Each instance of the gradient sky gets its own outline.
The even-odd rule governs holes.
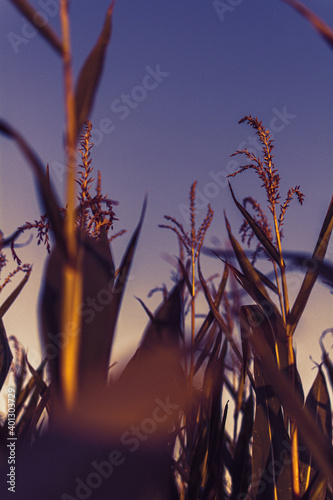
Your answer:
[[[119,326],[117,341],[119,354],[138,342],[147,320],[146,315],[134,296],[142,298],[152,310],[161,298],[147,299],[149,290],[165,282],[170,287],[170,265],[161,257],[164,251],[176,255],[179,248],[174,234],[159,228],[165,214],[174,216],[188,229],[182,208],[187,204],[190,185],[198,180],[198,221],[204,217],[207,203],[211,203],[216,215],[205,243],[210,244],[218,239],[222,245],[228,240],[223,215],[225,209],[235,235],[242,220],[225,185],[225,175],[230,172],[230,154],[240,147],[249,146],[254,136],[253,128],[237,122],[246,114],[258,116],[267,128],[274,130],[276,166],[280,169],[282,199],[289,187],[300,184],[306,196],[303,208],[294,202],[287,213],[283,245],[285,249],[312,252],[332,194],[333,54],[327,45],[303,18],[280,0],[226,0],[224,13],[215,1],[180,0],[134,2],[118,0],[114,12],[113,31],[103,76],[91,118],[94,128],[92,156],[95,169],[101,169],[103,192],[118,201],[116,231],[124,228],[129,231],[112,245],[117,265],[138,220],[145,193],[148,193],[148,207]],[[20,131],[37,151],[44,163],[49,163],[53,183],[60,197],[64,192],[64,162],[62,148],[64,122],[61,65],[59,58],[39,35],[35,34],[9,1],[1,1],[1,70],[0,115]],[[7,236],[20,224],[39,218],[39,211],[32,174],[13,144],[0,137],[1,157],[1,228]],[[24,261],[34,263],[33,275],[18,301],[4,317],[8,335],[15,335],[30,350],[32,363],[37,361],[39,346],[37,320],[37,299],[45,253],[34,241],[20,253]],[[319,284],[314,290],[307,309],[297,331],[295,341],[305,377],[313,365],[308,359],[310,353],[319,362],[318,338],[323,330],[333,326],[332,297],[327,288]],[[107,0],[74,0],[71,5],[73,50],[76,75],[99,34],[108,4]],[[231,181],[238,200],[250,195],[265,204],[265,196],[254,172],[247,172]],[[308,0],[303,2],[333,27],[333,13],[331,0]],[[39,1],[30,2],[46,15],[51,25],[59,32],[58,1]],[[221,271],[221,264],[205,256],[202,263],[205,275]],[[300,276],[291,275],[291,295],[295,297],[300,281]],[[329,258],[333,261],[333,242],[329,248]]]

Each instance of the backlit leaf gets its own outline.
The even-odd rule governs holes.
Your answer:
[[[60,215],[58,207],[60,206],[57,202],[56,197],[47,180],[45,173],[44,166],[38,156],[21,135],[17,132],[9,125],[2,120],[0,120],[0,131],[7,136],[15,141],[19,148],[31,167],[34,174],[38,189],[38,194],[42,202],[43,210],[47,212],[56,240],[61,247],[63,252],[67,252],[67,247],[62,229],[62,219]]]
[[[35,9],[30,3],[25,0],[10,0],[13,5],[18,9],[33,26],[50,44],[61,56],[63,53],[63,47],[62,42],[47,21],[47,17],[43,16],[40,11],[35,10]]]
[[[333,30],[323,21],[309,9],[300,2],[296,0],[283,0],[287,3],[293,7],[297,11],[307,19],[310,23],[319,33],[326,41],[330,46],[333,50]]]
[[[0,317],[0,391],[5,381],[10,368],[11,363],[13,358],[9,345],[6,333],[2,319]]]
[[[31,273],[31,268],[30,268],[25,275],[19,284],[3,303],[0,307],[0,317],[1,319],[8,310],[16,299],[27,282]]]
[[[229,187],[234,201],[237,207],[244,217],[250,226],[257,238],[275,262],[280,266],[281,262],[280,256],[278,252],[274,246],[259,226],[252,217],[242,205],[236,199],[230,184],[229,182]]]
[[[321,368],[319,368],[318,373],[306,399],[305,407],[313,417],[316,425],[327,439],[330,444],[332,441],[332,434],[331,411],[330,401],[325,379]],[[315,478],[316,474],[321,471],[313,459],[312,455],[304,445],[304,443],[300,437],[299,443],[300,455],[300,475],[301,493],[304,493]],[[315,497],[319,500],[324,500],[326,496],[326,490],[327,480],[316,483],[317,496]],[[313,485],[309,487],[313,490]]]
[[[245,495],[247,493],[249,485],[251,481],[251,466],[250,443],[253,431],[254,413],[254,404],[252,392],[245,404],[241,427],[238,437],[233,456],[233,463],[231,475],[232,477],[232,489],[231,500],[237,500],[241,494]]]
[[[112,17],[115,0],[113,0],[108,9],[102,31],[94,47],[88,56],[80,72],[75,90],[77,130],[79,132],[83,124],[89,116],[90,111],[92,107],[104,66],[106,51],[110,41],[112,25]]]
[[[265,298],[270,301],[269,295],[268,294],[258,274],[252,265],[241,246],[239,244],[236,239],[233,235],[231,231],[230,224],[225,216],[227,230],[228,232],[229,238],[238,261],[241,268],[244,274],[250,282],[254,284]]]
[[[305,276],[295,301],[287,319],[287,331],[288,335],[293,335],[299,321],[304,310],[313,287],[319,274],[320,266],[324,259],[332,231],[333,227],[333,196],[329,207],[312,256],[312,265],[308,270]]]

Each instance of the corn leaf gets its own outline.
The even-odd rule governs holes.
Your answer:
[[[37,387],[37,384],[39,384],[39,390],[41,394],[45,393],[47,389],[46,385],[42,378],[43,369],[45,365],[45,360],[43,360],[37,370],[30,369],[30,371],[33,371],[33,375],[23,389],[17,394],[16,405],[16,413],[18,416],[23,407],[26,403],[33,390]],[[27,362],[26,356],[24,361]]]
[[[215,453],[213,461],[208,471],[208,475],[205,487],[202,496],[202,500],[208,500],[214,496],[212,495],[217,495],[217,498],[223,498],[225,494],[224,490],[223,477],[223,448],[225,437],[225,428],[228,411],[228,401],[225,406],[219,432],[216,443],[215,449]]]
[[[202,274],[199,259],[198,261],[198,266],[199,278],[202,285],[205,296],[211,310],[214,315],[214,317],[221,329],[225,334],[231,347],[235,353],[240,362],[242,363],[243,359],[241,354],[236,343],[235,342],[231,333],[228,326],[220,314],[212,299],[206,283],[204,279]],[[251,382],[253,384],[253,379],[252,375],[248,370],[248,375]]]
[[[191,456],[190,472],[189,476],[188,491],[188,499],[194,500],[198,498],[202,483],[202,474],[203,474],[202,470],[205,458],[207,454],[208,438],[208,432],[207,428],[205,424],[205,420],[200,419],[197,423],[197,438],[193,452]]]
[[[254,362],[255,388],[256,394],[256,407],[253,431],[252,468],[252,490],[254,498],[258,500],[262,498],[269,499],[277,498],[281,500],[291,498],[291,470],[288,465],[290,444],[282,413],[281,404],[273,390],[269,380],[262,369],[261,361],[255,351]],[[252,335],[259,342],[265,339],[273,356],[278,360],[281,352],[286,356],[282,348],[278,349],[277,338],[271,325],[258,306],[243,306],[243,327],[245,331],[245,321],[249,322],[247,335],[250,340]],[[283,365],[287,364],[284,359]]]
[[[2,320],[0,317],[0,391],[5,381],[10,368],[11,363],[13,358],[9,345],[4,325]]]
[[[232,491],[230,500],[236,500],[247,493],[251,480],[251,466],[250,443],[253,434],[254,412],[254,405],[253,396],[251,390],[250,395],[245,404],[243,415],[241,428],[238,437],[233,456],[233,463],[231,472],[232,482]]]
[[[36,10],[30,3],[25,0],[10,0],[11,2],[39,32],[43,36],[45,40],[49,42],[51,46],[55,49],[58,54],[63,55],[63,46],[61,41],[58,36],[55,32],[47,22],[44,17],[41,16],[40,12]]]
[[[110,316],[110,348],[112,349],[113,340],[114,338],[116,325],[124,292],[132,263],[137,243],[143,222],[147,204],[147,199],[145,199],[141,213],[140,219],[131,239],[124,255],[120,266],[116,274],[116,278],[112,290],[112,300],[110,305],[112,310]]]
[[[332,498],[326,496],[327,484],[327,478],[320,473],[316,472],[309,486],[304,495],[302,495],[302,500],[318,500]]]
[[[198,347],[197,351],[198,350],[202,349],[195,363],[194,369],[194,373],[195,375],[206,359],[208,357],[215,340],[216,336],[216,331],[218,327],[217,323],[215,322],[214,322],[211,327],[209,331],[207,340],[203,348]]]
[[[38,404],[39,399],[40,395],[39,388],[35,387],[32,393],[29,401],[27,405],[24,409],[24,411],[19,420],[16,424],[16,432],[19,439],[24,442],[29,429],[29,427],[33,418],[34,413]]]
[[[326,436],[328,442],[332,443],[331,407],[325,379],[321,368],[319,368],[318,373],[306,399],[305,406],[316,423],[317,428]],[[313,481],[320,471],[318,466],[313,459],[311,454],[300,438],[299,442],[301,493],[305,493],[308,488],[313,489],[310,483]],[[326,496],[326,491],[327,481],[316,482],[317,500],[324,500]],[[320,491],[317,490],[320,486]]]
[[[269,382],[262,372],[260,361],[256,357],[254,361],[254,366],[256,398],[256,407],[253,431],[252,466],[252,492],[253,496],[256,500],[263,499],[272,499],[277,498],[282,500],[292,498],[291,493],[290,445],[289,438],[284,425],[284,421],[279,400],[275,395]]]
[[[39,401],[37,406],[34,411],[31,419],[24,436],[24,441],[29,444],[30,444],[34,434],[37,432],[37,426],[44,411],[47,408],[50,396],[50,389],[48,386],[46,390],[43,394]]]
[[[313,287],[319,274],[320,266],[324,259],[332,231],[333,227],[333,196],[332,198],[318,238],[312,257],[313,265],[308,269],[287,320],[287,331],[288,335],[293,335],[299,321],[304,310]]]
[[[82,126],[88,117],[94,101],[95,96],[102,73],[107,49],[110,40],[112,27],[112,15],[115,1],[113,0],[108,9],[102,31],[94,47],[88,56],[82,68],[78,78],[75,94],[76,104],[76,109],[77,131],[79,132]]]
[[[262,295],[267,299],[265,300],[271,301],[268,294],[258,274],[247,257],[244,251],[237,241],[233,235],[231,231],[230,224],[225,216],[226,225],[230,241],[240,266],[244,274],[250,282],[254,284],[260,291]]]
[[[41,200],[43,208],[47,213],[57,241],[65,253],[67,248],[62,229],[62,220],[58,208],[60,206],[57,202],[56,197],[48,182],[45,174],[44,167],[42,163],[36,154],[21,135],[17,132],[9,125],[2,120],[0,120],[0,131],[7,136],[15,141],[19,148],[31,167],[35,177],[38,188],[38,194]]]
[[[214,319],[214,314],[210,310],[209,312],[195,337],[195,346],[198,347],[202,341],[206,334]],[[225,289],[228,277],[229,271],[228,267],[229,266],[225,265],[221,280],[214,302],[216,308],[219,308]]]
[[[303,16],[308,20],[313,27],[324,39],[329,45],[333,50],[333,30],[323,21],[309,9],[300,2],[296,0],[283,0],[290,5]]]
[[[237,200],[229,182],[229,187],[234,201],[237,207],[250,226],[257,238],[266,250],[273,260],[280,266],[281,264],[281,260],[280,256],[278,252],[274,246],[259,226],[252,217],[247,211]]]
[[[274,331],[281,341],[285,341],[285,330],[282,318],[280,313],[274,303],[267,299],[256,286],[256,285],[246,278],[247,277],[240,272],[233,266],[229,263],[228,266],[231,270],[236,278],[243,288],[250,296],[260,307],[263,313],[274,325]]]
[[[168,397],[173,401],[183,402],[187,387],[184,373],[180,363],[180,356],[179,343],[183,333],[181,327],[182,318],[181,293],[184,281],[180,281],[173,289],[166,300],[161,304],[148,324],[139,347],[126,365],[115,385],[116,394],[120,397],[127,412],[129,418],[137,420],[150,413],[156,404],[154,401],[157,397],[161,399]],[[123,400],[126,393],[126,401]]]
[[[61,376],[61,370],[65,370],[65,364],[68,360],[65,357],[70,342],[76,342],[77,348],[75,357],[71,356],[70,363],[73,363],[74,370],[80,380],[80,392],[86,392],[91,384],[106,384],[108,372],[109,360],[113,332],[110,327],[113,311],[113,296],[112,292],[114,281],[115,270],[109,244],[106,238],[95,239],[86,237],[79,243],[82,256],[82,301],[78,304],[81,321],[81,328],[79,334],[74,334],[69,326],[67,331],[62,331],[61,323],[63,300],[62,294],[63,288],[64,271],[67,259],[56,244],[49,258],[43,287],[41,309],[43,332],[43,341],[45,354],[48,358],[55,390],[64,391],[64,386]]]
[[[19,284],[3,303],[0,307],[0,317],[1,319],[8,310],[16,299],[27,282],[31,273],[31,268],[30,268],[25,275]]]
[[[303,404],[299,395],[294,391],[290,385],[290,381],[286,379],[278,369],[270,348],[264,338],[252,334],[250,339],[253,346],[261,363],[261,371],[267,379],[272,387],[274,392],[283,406],[284,410],[295,422],[301,436],[305,444],[311,452],[322,473],[332,482],[333,480],[333,454],[332,445],[317,427],[313,418],[307,409],[303,408]]]
[[[214,467],[214,463],[217,455],[220,451],[218,448],[219,444],[218,442],[221,429],[221,405],[223,390],[223,386],[225,366],[225,360],[228,345],[226,339],[223,342],[221,353],[216,361],[214,378],[212,388],[212,393],[209,426],[209,443],[207,464],[209,469]],[[221,338],[217,338],[219,348],[221,343]]]

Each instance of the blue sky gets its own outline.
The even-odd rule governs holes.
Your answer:
[[[223,245],[228,239],[222,214],[225,209],[235,235],[242,221],[226,187],[225,176],[232,166],[229,155],[242,145],[249,146],[253,140],[253,129],[237,123],[246,113],[259,117],[267,128],[274,130],[276,165],[280,169],[282,198],[290,187],[299,184],[306,196],[303,208],[293,202],[286,217],[284,249],[312,252],[332,194],[333,52],[303,18],[280,0],[170,1],[163,2],[118,0],[114,12],[113,31],[103,76],[91,118],[94,129],[93,165],[102,172],[103,191],[118,201],[116,230],[127,229],[128,233],[114,242],[113,250],[117,264],[137,222],[145,194],[148,193],[148,209],[132,272],[118,334],[119,352],[138,342],[147,319],[135,296],[140,296],[154,310],[158,299],[145,299],[149,290],[165,282],[170,286],[170,265],[162,259],[162,252],[177,254],[177,240],[167,231],[158,228],[165,214],[174,216],[188,228],[183,209],[187,203],[190,184],[198,180],[198,219],[204,218],[207,203],[211,203],[216,214],[206,243],[217,237]],[[63,128],[64,124],[61,66],[59,58],[43,40],[30,29],[8,0],[1,5],[1,67],[0,114],[22,133],[51,169],[51,177],[60,198],[64,192]],[[1,204],[0,225],[6,236],[25,221],[38,218],[39,212],[32,175],[14,145],[1,138],[0,176]],[[19,300],[5,318],[8,334],[15,334],[31,351],[38,352],[37,314],[36,305],[45,252],[33,242],[21,252],[23,260],[34,264],[33,275]],[[76,75],[100,31],[108,1],[74,0],[71,5],[74,64]],[[306,371],[313,365],[306,362],[310,351],[319,362],[318,339],[322,330],[332,326],[332,296],[326,288],[318,284],[296,335],[296,343],[299,355],[305,352]],[[250,195],[265,204],[265,197],[253,172],[247,172],[231,181],[238,200]],[[58,0],[30,2],[45,16],[59,33]],[[302,2],[333,27],[333,13],[330,0],[310,0]],[[221,267],[214,259],[204,258],[203,265],[204,273],[221,272]],[[300,279],[296,278],[291,287],[292,294],[296,293]],[[328,256],[333,260],[333,248],[331,243]]]

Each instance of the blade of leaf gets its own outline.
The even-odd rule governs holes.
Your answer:
[[[333,50],[333,30],[323,21],[309,9],[297,0],[282,0],[291,6],[303,16],[308,20],[313,27],[324,39],[329,45]]]
[[[63,46],[61,41],[58,36],[48,23],[44,16],[41,16],[40,12],[36,10],[30,3],[25,0],[10,0],[11,2],[39,32],[43,36],[45,40],[49,42],[51,46],[55,49],[58,54],[63,55]],[[37,21],[42,17],[42,23]]]
[[[306,399],[305,406],[316,423],[317,428],[326,436],[328,442],[332,443],[331,407],[329,395],[327,389],[325,378],[321,369],[319,366],[318,373]],[[300,437],[299,441],[300,457],[300,476],[301,492],[305,493],[309,485],[320,470],[315,462],[313,461],[312,456],[308,449],[304,445],[304,443]],[[321,489],[317,496],[318,500],[324,500],[326,495],[326,490],[327,480],[323,485],[321,482]]]
[[[287,319],[287,335],[293,335],[302,314],[304,310],[313,287],[318,277],[320,266],[324,259],[332,231],[333,227],[333,196],[331,201],[320,232],[312,257],[313,264],[312,268],[308,270],[305,276],[300,289]]]
[[[247,257],[244,251],[235,238],[232,233],[230,225],[225,215],[226,225],[229,237],[231,243],[240,266],[244,274],[250,282],[254,284],[265,298],[270,301],[269,295],[268,294],[258,274]]]
[[[110,40],[112,27],[112,17],[115,0],[112,0],[107,12],[102,31],[95,45],[86,60],[80,72],[77,83],[75,92],[76,108],[77,131],[79,133],[83,124],[88,117],[94,101],[95,96],[102,73],[107,49]]]
[[[206,334],[209,328],[213,321],[214,317],[213,313],[210,310],[206,317],[195,338],[195,347],[199,346]],[[229,271],[228,266],[225,264],[224,270],[222,276],[216,296],[214,300],[214,303],[217,308],[219,307],[224,293],[228,277]]]
[[[60,206],[57,202],[55,195],[48,182],[44,170],[44,166],[36,154],[21,135],[17,132],[9,125],[2,120],[0,120],[0,131],[16,142],[24,157],[25,157],[32,168],[38,187],[38,194],[41,200],[43,207],[48,215],[57,241],[61,246],[62,249],[65,253],[67,248],[62,229],[62,220],[58,208]]]
[[[228,410],[228,406],[229,402],[227,401],[224,410],[219,432],[217,439],[215,443],[215,451],[214,458],[209,471],[207,480],[202,496],[202,500],[208,500],[214,497],[216,493],[219,499],[224,496],[223,473],[222,474],[223,466],[223,448],[225,437],[225,427],[227,418]]]
[[[233,464],[231,476],[232,476],[232,489],[231,500],[237,500],[237,498],[241,498],[241,494],[246,495],[250,483],[251,475],[251,466],[250,443],[253,431],[254,413],[254,405],[253,396],[251,390],[250,395],[245,404],[241,427],[238,437],[233,456]]]
[[[202,275],[199,258],[198,260],[198,266],[199,278],[202,285],[205,296],[211,310],[215,318],[221,329],[225,334],[231,347],[234,351],[240,362],[242,363],[243,359],[241,354],[239,350],[227,325],[220,314],[211,297],[206,283]],[[252,375],[248,370],[248,375],[250,380],[253,385],[254,383]]]
[[[195,375],[206,359],[208,357],[215,340],[216,336],[216,331],[218,326],[217,323],[213,323],[209,331],[208,337],[206,343],[202,349],[196,361],[194,368],[194,373]]]
[[[244,217],[250,226],[252,230],[260,242],[264,247],[272,258],[272,259],[276,261],[279,266],[281,265],[281,259],[279,253],[271,242],[249,213],[247,211],[237,200],[232,189],[229,181],[229,187],[234,201],[237,207]]]
[[[6,333],[2,319],[0,317],[0,391],[5,381],[10,368],[11,363],[13,358],[9,345]]]
[[[316,426],[314,421],[307,409],[303,409],[303,404],[298,394],[293,391],[288,380],[281,373],[276,366],[276,362],[266,341],[265,338],[258,338],[255,336],[251,336],[251,342],[261,360],[261,369],[274,390],[274,392],[283,406],[285,411],[293,418],[296,423],[298,429],[303,438],[305,443],[311,451],[322,472],[333,482],[333,452],[332,447],[323,434]]]
[[[124,255],[113,287],[112,294],[113,297],[111,302],[112,310],[110,326],[110,338],[111,340],[110,349],[112,349],[113,339],[114,338],[116,325],[125,288],[127,280],[133,259],[137,243],[145,214],[147,203],[147,198],[145,198],[139,222],[135,230]]]
[[[31,273],[31,267],[27,272],[24,277],[19,284],[3,303],[0,307],[0,317],[1,319],[8,310],[16,299],[27,282]]]

